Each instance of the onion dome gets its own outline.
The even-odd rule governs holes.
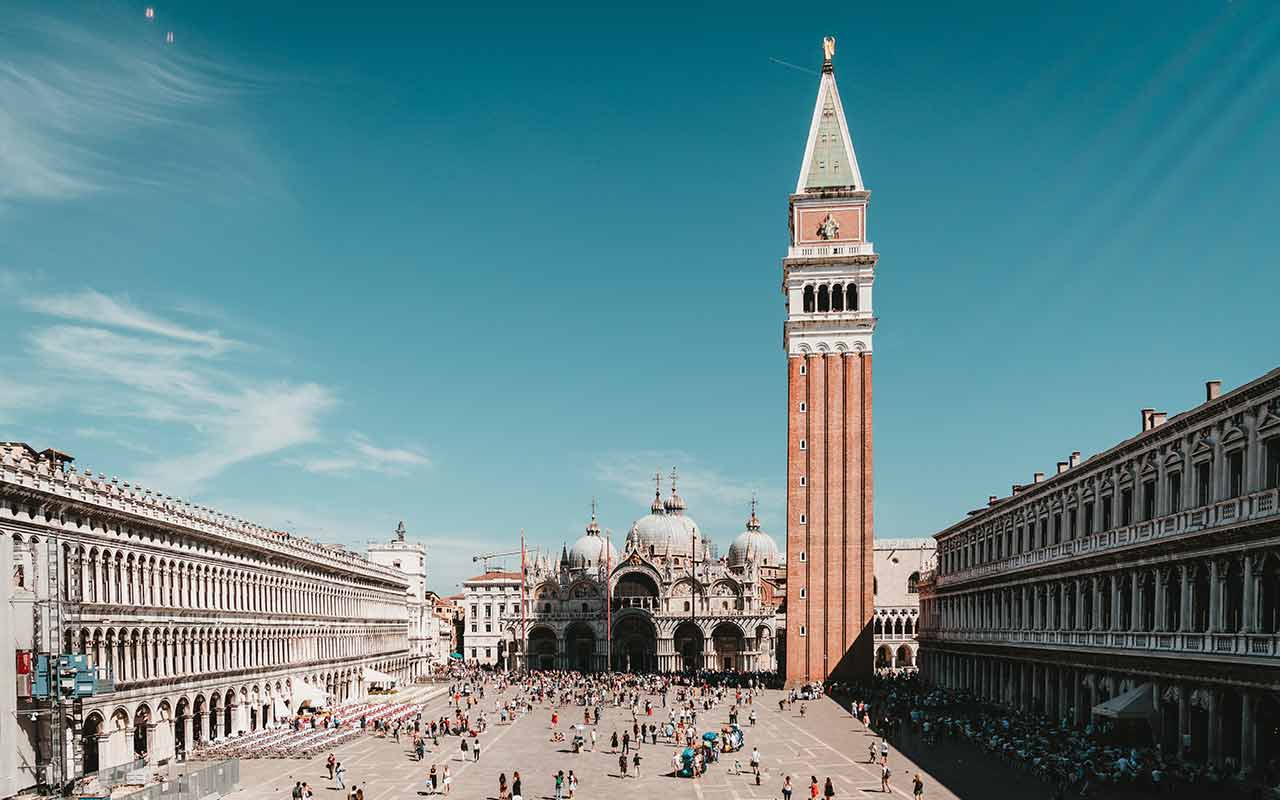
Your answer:
[[[650,507],[650,513],[634,522],[627,537],[628,550],[638,550],[644,554],[665,555],[669,553],[676,555],[689,555],[697,536],[697,523],[683,515],[684,503],[676,494],[664,504],[661,498],[661,473],[654,476],[656,483],[655,498]]]
[[[735,538],[729,549],[727,563],[729,567],[741,567],[751,562],[759,566],[772,566],[781,565],[784,561],[774,540],[766,533],[761,530],[759,521],[756,515],[756,501],[753,496],[751,514],[746,524],[746,530]]]
[[[594,568],[608,561],[614,564],[618,561],[616,551],[606,537],[602,535],[596,516],[595,503],[593,499],[591,520],[586,527],[584,536],[580,537],[568,552],[568,558],[571,568],[578,569]]]

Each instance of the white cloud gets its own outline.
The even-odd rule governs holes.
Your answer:
[[[8,10],[0,36],[0,201],[60,201],[132,185],[161,186],[261,168],[256,146],[237,122],[231,101],[258,85],[236,74],[242,71],[202,60],[187,47],[164,45],[164,29],[115,4],[101,4],[58,17]]]
[[[373,472],[387,475],[400,476],[407,474],[412,468],[428,466],[432,463],[427,456],[415,449],[401,448],[385,448],[375,445],[363,434],[353,433],[348,436],[345,449],[331,455],[306,458],[286,458],[284,463],[303,468],[309,472],[320,474],[348,474],[361,471]]]
[[[216,331],[195,330],[162,318],[138,308],[126,300],[111,298],[90,288],[77,293],[25,298],[23,302],[31,310],[65,319],[102,325],[151,334],[179,341],[205,345],[217,354],[236,345],[233,341],[222,336]]]
[[[111,419],[144,420],[157,433],[162,425],[180,441],[193,441],[181,455],[159,455],[141,464],[135,479],[175,494],[191,493],[230,466],[320,439],[319,421],[337,402],[332,390],[314,383],[257,378],[250,364],[233,362],[234,341],[214,332],[193,330],[126,302],[113,300],[91,289],[76,295],[24,299],[22,305],[38,314],[86,322],[100,318],[118,330],[83,324],[36,325],[28,336],[28,354],[37,366],[37,377],[61,388],[65,407],[102,419],[102,423],[81,427],[100,439],[123,441],[125,436],[108,424]]]
[[[655,487],[654,472],[662,472],[662,493],[665,500],[670,490],[670,472],[673,464],[677,468],[679,492],[688,505],[688,513],[706,526],[713,525],[717,530],[741,525],[750,514],[749,506],[753,491],[757,490],[763,518],[772,509],[781,509],[785,499],[784,494],[775,488],[776,482],[764,479],[755,482],[727,475],[715,469],[704,466],[692,455],[679,451],[642,451],[608,454],[595,461],[593,477],[628,498],[634,499],[638,508],[647,507],[653,497]]]

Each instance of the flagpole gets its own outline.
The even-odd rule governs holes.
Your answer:
[[[521,572],[520,591],[521,607],[520,611],[521,621],[521,634],[520,651],[524,668],[528,671],[526,649],[527,643],[526,620],[526,605],[525,590],[527,573],[524,528],[520,530],[521,550]]]
[[[611,614],[611,607],[612,603],[610,587],[611,567],[611,532],[606,528],[606,548],[606,567],[604,581],[606,608],[606,672],[612,671],[611,647],[612,643]]]

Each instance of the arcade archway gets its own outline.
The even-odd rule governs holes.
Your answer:
[[[721,622],[712,632],[712,638],[715,654],[715,668],[724,671],[739,671],[745,668],[744,661],[745,641],[741,629],[736,625],[730,622]]]
[[[621,620],[614,625],[612,652],[613,668],[620,671],[643,672],[657,672],[657,634],[653,623],[641,615],[631,615]]]
[[[584,622],[575,622],[568,627],[565,633],[565,656],[568,668],[582,672],[594,671],[597,667],[595,655],[596,647],[596,640],[594,631]]]
[[[673,638],[674,648],[680,659],[681,668],[685,671],[696,671],[702,669],[703,663],[703,637],[701,629],[694,622],[683,622],[676,628]]]
[[[530,669],[556,669],[557,639],[554,631],[545,627],[537,627],[529,633],[528,659]]]

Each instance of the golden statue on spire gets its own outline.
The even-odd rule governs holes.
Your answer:
[[[835,38],[832,36],[826,36],[823,40],[824,63],[829,64],[831,63],[835,50]]]

